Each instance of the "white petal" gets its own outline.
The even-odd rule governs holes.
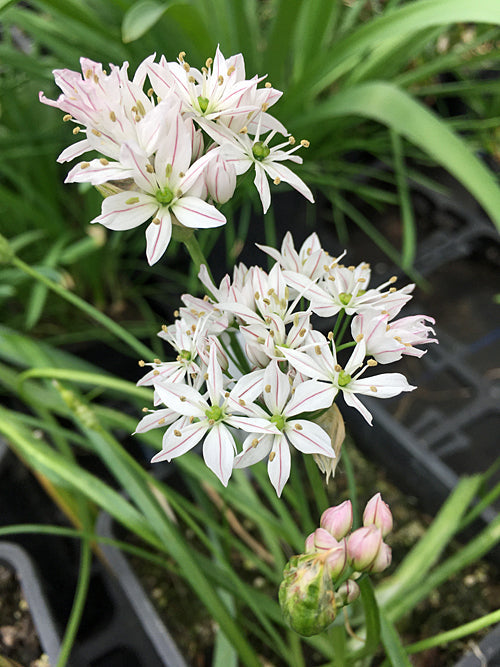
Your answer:
[[[289,184],[307,199],[314,204],[314,198],[312,192],[308,187],[294,172],[284,165],[279,163],[274,162],[272,163],[264,163],[264,168],[267,172],[273,181],[277,178]]]
[[[221,481],[226,487],[232,472],[235,449],[234,439],[226,427],[222,424],[216,424],[210,431],[205,440],[203,447],[203,454],[206,465],[214,472]]]
[[[87,182],[93,185],[99,185],[111,180],[121,180],[134,177],[134,171],[125,167],[118,162],[109,162],[103,165],[99,159],[95,159],[88,162],[79,163],[71,170],[66,177],[65,182]]]
[[[167,208],[163,207],[157,211],[155,218],[159,223],[152,222],[146,229],[146,235],[147,245],[146,254],[149,265],[156,263],[163,255],[170,241],[172,233],[172,228],[170,212]]]
[[[255,439],[255,434],[250,434],[243,444],[244,450],[233,460],[233,468],[243,468],[255,464],[267,456],[271,451],[274,440],[274,436],[264,435],[259,441],[257,445],[253,446],[252,443]]]
[[[324,367],[319,365],[315,359],[305,352],[279,347],[279,349],[283,355],[296,370],[307,377],[321,380],[330,381],[330,376]]]
[[[318,410],[329,408],[332,404],[338,391],[329,383],[323,383],[315,380],[311,380],[304,383],[299,384],[295,387],[295,391],[284,412],[285,417],[290,417],[305,412],[312,412]]]
[[[290,475],[291,459],[289,447],[284,436],[280,435],[275,437],[272,450],[275,455],[269,457],[268,466],[268,472],[271,482],[276,490],[278,497],[281,496],[283,488]]]
[[[185,453],[195,446],[203,437],[206,431],[206,427],[200,423],[189,424],[184,426],[179,423],[184,420],[180,420],[171,425],[171,426],[164,435],[163,440],[163,449],[150,460],[153,463],[165,460],[169,461],[172,459]],[[176,435],[174,431],[181,434],[180,436]]]
[[[161,410],[156,410],[146,415],[138,424],[134,433],[143,433],[155,428],[161,427],[167,425],[169,425],[179,417],[179,414],[172,410],[168,409],[159,409]]]
[[[57,159],[57,163],[62,163],[70,161],[88,151],[92,149],[87,139],[83,140],[69,146],[61,152]]]
[[[417,388],[409,384],[405,376],[399,373],[387,373],[369,377],[364,377],[358,380],[355,380],[349,383],[349,390],[356,393],[360,393],[377,398],[390,398],[398,395],[404,391],[412,391]]]
[[[354,393],[349,392],[345,391],[343,394],[344,399],[347,405],[356,409],[360,412],[367,422],[371,425],[372,423],[372,415]]]
[[[205,411],[210,408],[198,391],[188,385],[180,384],[168,384],[166,385],[156,385],[155,389],[162,401],[167,407],[176,411],[180,414],[185,416],[192,417],[205,418]]]
[[[217,356],[217,349],[215,345],[211,344],[213,339],[209,339],[210,351],[207,373],[208,371],[207,387],[212,405],[219,406],[223,388],[223,377],[221,368]]]
[[[275,424],[271,423],[268,415],[262,418],[241,416],[232,415],[225,420],[229,425],[234,427],[251,433],[278,434],[279,432]]]
[[[131,191],[127,191],[106,197],[103,201],[101,215],[93,219],[91,223],[99,223],[112,230],[128,230],[136,227],[152,217],[158,209],[158,205],[151,196],[137,192]],[[127,201],[132,202],[127,205]]]
[[[279,370],[277,361],[273,360],[268,366],[265,371],[263,380],[264,388],[263,398],[267,406],[272,414],[282,414],[290,393],[290,385],[288,375]]]
[[[322,427],[315,423],[305,420],[289,421],[289,426],[286,430],[286,435],[295,448],[306,454],[319,454],[333,458],[335,454],[332,448],[330,437]]]
[[[184,196],[176,202],[172,207],[172,211],[180,223],[186,227],[195,228],[208,228],[220,226],[226,223],[226,219],[224,215],[218,211],[215,207],[198,198],[190,196]]]
[[[263,208],[263,212],[266,213],[269,208],[271,201],[271,197],[269,185],[266,173],[264,169],[260,164],[256,162],[255,165],[255,174],[254,183],[259,193]]]
[[[124,166],[133,170],[135,183],[142,189],[147,192],[154,193],[158,188],[154,173],[148,172],[146,167],[150,164],[148,157],[145,154],[138,146],[131,144],[125,143],[121,146],[120,153],[120,161]]]

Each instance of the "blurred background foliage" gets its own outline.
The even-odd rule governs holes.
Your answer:
[[[173,60],[182,49],[193,66],[199,67],[220,43],[223,54],[244,53],[248,75],[267,74],[274,87],[285,91],[275,112],[293,134],[311,140],[300,174],[328,204],[329,217],[342,244],[347,244],[350,225],[359,225],[393,260],[411,273],[417,241],[410,196],[409,179],[432,186],[428,166],[443,165],[472,193],[498,225],[500,221],[500,191],[495,173],[500,159],[498,61],[500,6],[497,0],[318,0],[314,3],[296,0],[191,0],[163,2],[156,0],[33,0],[22,2],[0,0],[0,194],[1,230],[24,260],[144,336],[154,318],[149,297],[176,301],[178,293],[197,286],[180,249],[172,243],[163,262],[150,269],[144,261],[144,239],[141,229],[114,235],[88,224],[100,211],[100,195],[90,187],[62,184],[69,165],[56,164],[56,156],[74,139],[58,113],[38,102],[39,90],[55,99],[59,93],[53,82],[52,70],[59,68],[80,69],[79,58],[85,56],[103,63],[129,61],[132,74],[141,60],[153,52]],[[56,342],[92,336],[59,299],[47,299],[47,288],[9,266],[0,271],[0,300],[9,306],[9,321],[15,328],[36,329]],[[239,207],[232,202],[225,212],[233,222],[224,229],[228,268],[237,258],[250,223],[255,197],[252,193]],[[402,246],[396,248],[370,221],[387,204],[401,206]],[[206,252],[215,241],[214,234],[199,234]],[[273,214],[266,219],[266,241],[273,240]]]

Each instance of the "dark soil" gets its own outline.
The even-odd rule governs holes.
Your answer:
[[[2,658],[7,658],[14,661],[23,667],[50,667],[47,655],[43,653],[33,624],[28,605],[23,595],[15,573],[0,563],[0,663]]]

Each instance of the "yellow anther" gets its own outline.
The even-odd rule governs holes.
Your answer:
[[[292,136],[291,135],[288,139],[289,144],[291,145],[295,145],[296,141],[296,139]]]
[[[168,332],[168,328],[166,324],[162,324],[161,328],[163,332],[167,333]]]
[[[205,63],[206,68],[210,68],[213,63],[213,59],[208,57]]]
[[[181,402],[186,402],[187,398],[184,396],[180,396],[179,398]]]
[[[302,337],[304,337],[307,332],[305,328],[302,328],[299,332],[299,336]]]
[[[230,66],[227,71],[227,75],[228,77],[232,75],[231,74],[235,71],[235,67],[234,66]]]
[[[362,341],[364,337],[365,336],[361,333],[357,335],[355,339],[356,343],[358,343]]]
[[[270,106],[266,103],[263,103],[261,107],[261,110],[264,112],[266,112],[269,107]]]
[[[181,437],[182,433],[178,430],[176,428],[174,431],[174,435],[177,437]]]
[[[316,354],[319,355],[321,355],[321,349],[319,345],[316,345],[314,349]]]
[[[93,70],[89,69],[85,72],[85,78],[89,79],[92,75],[92,71]]]
[[[156,376],[160,375],[160,372],[158,370],[154,370],[153,373],[154,376]]]
[[[327,337],[329,341],[333,340],[334,336],[333,331],[329,331]]]
[[[109,116],[109,117],[112,122],[116,122],[117,116],[116,118],[116,113],[114,111],[110,111]]]
[[[155,364],[160,364],[162,363],[160,359],[159,358],[155,358],[154,361]]]
[[[147,413],[149,412],[149,408],[145,407],[143,407],[142,410],[143,413]]]
[[[375,393],[377,392],[377,387],[372,385],[371,387],[370,385],[370,390]]]
[[[302,146],[308,148],[310,146],[310,142],[308,140],[304,139],[303,138],[300,142]]]
[[[147,96],[151,98],[151,96],[152,98],[154,94],[154,90],[153,88],[149,88],[147,92]]]
[[[275,185],[279,185],[281,181],[282,180],[278,177],[276,177],[273,181],[273,182]]]
[[[265,387],[265,389],[266,393],[270,393],[271,389],[271,385],[269,384],[268,383]]]
[[[179,61],[182,63],[184,62],[184,59],[186,55],[186,53],[185,51],[181,51],[178,56]]]
[[[263,298],[264,305],[265,304],[269,306],[271,303],[271,301],[267,298]]]
[[[239,133],[244,134],[246,134],[248,132],[248,128],[245,126],[243,127],[239,130]]]
[[[256,341],[257,343],[262,345],[263,344],[265,343],[265,339],[262,337],[258,337]]]
[[[139,202],[139,198],[137,197],[130,197],[132,198],[127,199],[125,203],[128,205],[132,205],[135,204]]]
[[[146,165],[146,171],[149,173],[153,173],[154,171],[154,167],[149,163],[147,164]]]
[[[396,292],[398,290],[394,287],[390,287],[392,288],[389,288],[389,292],[392,293]]]
[[[254,295],[255,300],[259,300],[260,299],[260,295],[259,292],[255,292]]]
[[[96,83],[97,84],[99,80],[98,76],[95,73],[93,77],[94,83]]]
[[[271,463],[274,459],[275,457],[275,453],[273,450],[269,455],[269,460]]]
[[[219,75],[217,79],[219,85],[222,85],[224,83],[224,79],[222,75]]]
[[[183,62],[183,67],[186,72],[189,72],[190,70],[190,66],[187,62]]]
[[[156,225],[160,225],[161,224],[161,220],[158,218],[156,217],[152,219],[152,223]]]
[[[271,88],[272,86],[273,85],[269,82],[266,82],[265,85],[266,88]]]
[[[258,445],[259,441],[257,438],[254,438],[252,441],[251,445],[252,447],[256,447]]]
[[[93,127],[92,132],[95,136],[99,137],[103,134],[100,131],[94,128]]]
[[[138,364],[140,367],[144,367],[145,365],[145,361],[141,359],[141,360],[138,361]]]
[[[106,166],[110,163],[109,162],[106,158],[100,158],[99,161],[102,164],[100,165]]]
[[[158,422],[158,425],[164,425],[165,423],[165,418],[161,418]]]
[[[371,359],[367,360],[367,365],[371,367],[377,366],[378,364],[378,362],[374,359]]]
[[[81,130],[82,129],[78,126],[74,127],[76,128],[73,128],[72,132],[74,135],[78,134]]]
[[[203,378],[204,376],[204,380],[208,380],[208,373],[204,373]]]
[[[175,310],[173,314],[175,318],[178,318],[180,315],[179,310]]]
[[[301,424],[297,423],[294,426],[295,429],[300,431],[304,429],[303,428]]]
[[[239,399],[239,401],[238,401],[240,406],[245,407],[246,405],[246,401],[245,403],[244,399]]]
[[[391,283],[393,283],[397,281],[397,276],[392,276],[389,280],[388,282]]]
[[[67,114],[63,116],[63,121],[66,122],[67,122],[72,119],[72,118],[71,114]]]
[[[84,169],[88,169],[86,168],[90,167],[90,163],[86,162],[84,162],[80,164],[80,168],[83,170]]]
[[[196,83],[196,78],[195,80],[194,76],[190,75],[188,78],[188,81],[191,83]]]
[[[146,110],[145,110],[144,106],[140,100],[137,100],[137,108],[139,113],[143,116],[146,114]]]
[[[342,367],[339,364],[335,364],[334,369],[336,372],[340,372],[342,371]]]

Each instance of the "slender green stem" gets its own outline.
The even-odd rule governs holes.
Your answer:
[[[500,622],[500,609],[475,620],[457,627],[451,630],[420,641],[405,647],[406,653],[416,653],[433,647],[451,642],[483,629],[493,624]]]
[[[353,510],[353,529],[358,528],[360,519],[359,510],[359,506],[357,494],[357,486],[353,468],[348,451],[347,440],[345,440],[342,447],[342,459],[344,464],[349,490],[349,496]]]
[[[90,304],[61,285],[55,282],[24,262],[15,255],[11,261],[16,266],[30,276],[41,283],[88,315],[124,342],[141,357],[150,358],[155,357],[154,353],[127,330]]]
[[[345,315],[345,310],[343,309],[338,313],[335,325],[333,330],[333,334],[334,340],[336,336],[343,319]]]
[[[348,326],[352,318],[352,316],[347,316],[343,322],[340,330],[337,337],[338,339],[338,343],[341,344],[343,337]]]
[[[183,242],[196,267],[197,274],[202,264],[206,266],[210,276],[213,279],[211,275],[209,266],[207,261],[196,237],[194,233],[182,239]]]
[[[69,658],[76,636],[83,612],[89,586],[92,556],[92,553],[89,539],[84,539],[81,546],[80,567],[76,592],[68,623],[65,633],[56,667],[65,667],[68,663]]]
[[[341,344],[340,346],[336,347],[336,351],[339,352],[339,351],[350,347],[354,347],[357,344],[356,341],[350,341],[352,342]]]

